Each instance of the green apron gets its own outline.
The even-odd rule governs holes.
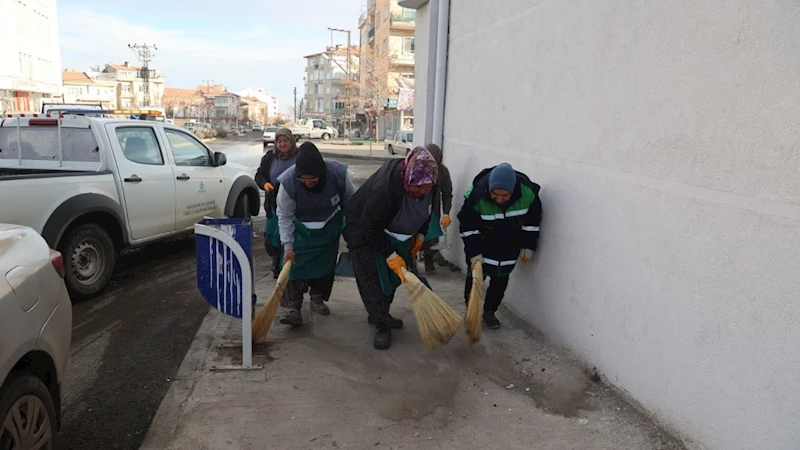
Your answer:
[[[275,209],[272,209],[272,218],[267,218],[266,223],[265,235],[265,239],[272,247],[277,248],[281,247],[280,239],[279,226],[278,218]]]
[[[434,211],[431,215],[428,231],[424,239],[425,242],[441,237],[444,233],[441,227],[439,213]]]
[[[296,257],[295,262],[290,273],[289,280],[312,280],[321,278],[335,270],[337,260],[340,238],[344,223],[344,213],[340,210],[334,217],[330,219],[322,229],[310,230],[299,221],[295,220],[294,244],[293,248]],[[283,262],[284,250],[280,245],[280,263],[282,268]]]
[[[402,284],[400,279],[388,265],[385,258],[376,250],[375,255],[381,288],[383,294],[389,296],[393,295],[398,287]],[[413,266],[413,260],[410,254],[411,243],[413,242],[413,237],[405,241],[401,241],[389,235],[386,235],[394,245],[396,253],[403,258],[409,271]]]

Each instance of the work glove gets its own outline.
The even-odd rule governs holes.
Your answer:
[[[402,269],[406,268],[406,264],[402,257],[401,257],[394,251],[386,260],[387,264],[392,271],[400,278],[401,282],[405,282],[405,278]]]
[[[265,192],[269,192],[273,190],[274,190],[274,186],[270,183],[268,182],[266,183],[265,183],[263,187]]]
[[[483,263],[483,259],[482,255],[478,255],[470,259],[471,266],[473,269],[478,261],[479,261],[482,263]]]
[[[450,219],[449,215],[444,215],[441,220],[440,223],[441,227],[446,230],[452,223],[451,219]]]
[[[424,243],[424,235],[420,234],[418,234],[413,238],[414,240],[410,248],[410,254],[415,257],[422,248]]]
[[[522,249],[520,254],[520,258],[522,262],[527,262],[532,258],[533,254],[533,250],[529,249]]]

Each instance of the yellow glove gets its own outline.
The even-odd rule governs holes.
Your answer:
[[[412,244],[410,248],[410,254],[415,257],[422,248],[424,243],[424,235],[420,234],[418,234],[414,237],[414,241]]]
[[[400,257],[395,251],[386,259],[387,264],[392,271],[400,278],[401,282],[405,282],[405,278],[401,269],[406,268],[406,264],[402,257]]]
[[[443,229],[447,229],[451,224],[452,222],[449,216],[450,215],[444,215],[441,220],[440,224]]]
[[[526,262],[530,260],[531,259],[533,255],[533,251],[529,249],[522,249],[521,253],[520,254],[520,258],[522,262]]]
[[[274,190],[274,186],[270,183],[268,182],[263,185],[264,191],[269,192],[272,190]]]

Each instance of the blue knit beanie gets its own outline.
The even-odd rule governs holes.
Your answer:
[[[513,192],[517,182],[516,173],[510,164],[506,163],[501,163],[494,168],[490,173],[489,180],[489,187],[490,191],[496,189],[502,189],[511,192]]]

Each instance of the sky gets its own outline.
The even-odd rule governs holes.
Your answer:
[[[366,0],[304,0],[299,2],[267,0],[190,1],[182,0],[163,1],[149,0],[57,0],[61,48],[62,68],[86,71],[93,65],[104,66],[107,62],[139,64],[138,58],[127,44],[155,44],[157,49],[149,67],[162,71],[166,78],[166,87],[192,88],[210,81],[226,86],[231,93],[253,86],[260,86],[279,98],[281,114],[289,114],[293,103],[293,88],[297,87],[297,101],[304,95],[305,56],[323,51],[332,42],[329,28],[350,29],[352,45],[358,45],[358,18],[366,6]],[[345,46],[347,37],[345,33],[334,33],[334,44]]]

